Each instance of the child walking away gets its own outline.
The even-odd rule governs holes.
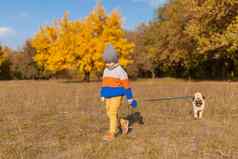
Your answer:
[[[119,60],[116,51],[111,44],[105,49],[103,56],[103,58],[106,64],[106,67],[103,74],[103,79],[101,91],[100,93],[102,102],[105,102],[107,115],[109,119],[109,131],[105,135],[103,138],[106,141],[111,141],[115,138],[118,131],[118,128],[121,128],[123,134],[127,134],[128,130],[128,126],[129,124],[128,120],[118,118],[118,112],[120,107],[122,103],[123,96],[126,96],[128,103],[134,108],[138,107],[137,106],[137,101],[133,99],[133,96],[131,88],[129,86],[128,80],[128,76],[126,72],[120,65],[118,62]]]

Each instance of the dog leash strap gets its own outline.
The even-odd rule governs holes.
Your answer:
[[[159,98],[145,99],[144,101],[152,102],[157,101],[163,101],[170,100],[185,99],[191,99],[194,97],[192,96],[179,96],[177,97],[165,97]]]

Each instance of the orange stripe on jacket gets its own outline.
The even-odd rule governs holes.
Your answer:
[[[129,81],[127,80],[121,80],[121,83],[124,88],[128,89],[129,87]]]
[[[126,78],[126,80],[121,80],[117,78],[109,77],[104,77],[103,80],[102,84],[103,82],[103,87],[123,87],[127,89],[128,87],[129,89],[129,82]]]

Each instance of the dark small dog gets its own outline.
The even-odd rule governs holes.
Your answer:
[[[143,125],[144,124],[143,117],[142,117],[140,112],[135,112],[131,114],[126,117],[130,124],[129,123],[130,126],[136,123]]]

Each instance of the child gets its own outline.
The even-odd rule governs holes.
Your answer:
[[[118,62],[118,57],[116,51],[113,47],[112,45],[108,45],[108,46],[104,52],[103,57],[104,60],[106,64],[106,67],[103,74],[103,79],[102,86],[100,94],[101,94],[101,101],[105,102],[107,115],[109,119],[110,123],[110,125],[109,132],[105,135],[103,139],[106,141],[111,141],[115,138],[117,131],[118,125],[121,126],[123,134],[126,134],[128,131],[128,127],[129,123],[127,120],[121,119],[119,124],[118,118],[118,114],[119,108],[121,104],[123,96],[126,96],[129,103],[133,108],[137,108],[137,101],[133,99],[133,96],[131,88],[129,86],[127,73],[125,71],[120,65]]]

